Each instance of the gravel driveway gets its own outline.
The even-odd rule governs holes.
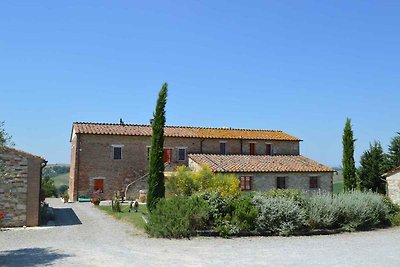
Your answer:
[[[171,240],[147,238],[127,224],[116,221],[95,208],[89,203],[79,203],[65,204],[57,199],[50,199],[50,205],[56,208],[56,227],[41,227],[11,230],[0,232],[0,266],[39,266],[44,265],[69,266],[73,265],[86,266],[227,266],[400,266],[400,228],[395,228],[368,232],[350,233],[326,236],[298,237],[259,237],[226,239],[218,238],[197,238],[190,240]]]

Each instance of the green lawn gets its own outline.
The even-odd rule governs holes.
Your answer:
[[[342,171],[340,170],[336,172],[338,173],[334,173],[333,180],[333,192],[335,193],[339,193],[343,192],[343,180]]]
[[[53,177],[52,178],[54,181],[54,183],[57,188],[61,186],[62,185],[68,185],[69,187],[69,173],[63,173],[65,174],[61,174]]]
[[[139,209],[137,213],[133,211],[129,212],[128,213],[129,207],[128,205],[123,205],[122,208],[122,212],[113,212],[111,208],[111,206],[95,206],[97,207],[104,212],[110,215],[115,218],[115,219],[124,221],[133,225],[138,229],[143,231],[144,233],[146,223],[145,222],[142,216],[143,216],[147,217],[149,213],[146,205],[139,205]]]

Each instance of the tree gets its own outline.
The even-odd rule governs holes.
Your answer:
[[[166,119],[165,118],[165,108],[167,100],[167,93],[168,87],[167,83],[164,83],[159,93],[153,120],[151,124],[152,128],[152,139],[150,153],[149,172],[148,185],[147,202],[147,206],[150,212],[155,209],[157,203],[160,199],[165,197],[164,170],[164,162],[163,158],[164,154],[164,128]]]
[[[58,197],[58,194],[57,189],[54,183],[54,180],[49,176],[44,176],[42,180],[41,189],[43,190],[45,197]]]
[[[354,146],[355,140],[353,136],[353,132],[351,124],[351,119],[347,118],[342,138],[343,150],[343,156],[342,160],[343,170],[344,186],[345,190],[351,190],[357,188],[357,183],[356,170],[354,158]]]
[[[11,140],[12,137],[5,131],[4,126],[4,121],[0,121],[0,151],[4,150],[5,147],[9,146],[13,146],[13,144]]]
[[[4,126],[4,122],[0,121],[0,154],[3,152],[6,147],[9,147],[14,145],[12,141],[11,140],[12,137],[5,131]],[[0,158],[0,177],[3,177],[7,175],[6,171],[5,166],[2,160]]]
[[[389,165],[391,169],[396,167],[400,166],[400,132],[397,132],[397,135],[391,139],[391,142],[388,149],[388,159]]]
[[[362,154],[360,161],[360,166],[358,170],[359,177],[360,181],[360,188],[363,189],[368,190],[370,189],[376,192],[385,193],[385,182],[381,179],[381,175],[387,171],[386,156],[383,151],[381,144],[376,141],[370,145],[369,149]]]

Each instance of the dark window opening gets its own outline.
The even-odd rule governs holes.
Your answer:
[[[113,156],[114,160],[121,160],[122,158],[122,147],[114,147],[113,154],[115,155]]]
[[[277,177],[277,188],[280,189],[284,189],[288,188],[286,186],[286,177]]]
[[[250,155],[255,155],[255,143],[250,143],[249,145]]]
[[[313,176],[311,178],[310,176],[309,184],[309,188],[311,189],[315,189],[319,188],[319,177]]]
[[[221,142],[220,145],[220,154],[225,155],[226,155],[226,143],[225,142]]]

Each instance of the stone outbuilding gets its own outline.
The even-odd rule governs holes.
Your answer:
[[[7,147],[4,151],[0,152],[0,164],[2,165],[0,169],[0,212],[0,227],[36,226],[40,224],[40,192],[42,171],[47,162],[44,158],[37,156],[18,150]]]
[[[389,198],[394,202],[392,203],[399,204],[400,206],[400,166],[397,167],[388,172],[383,175],[386,179],[387,185],[387,194]]]
[[[216,173],[222,173],[233,174],[239,178],[242,191],[263,191],[276,188],[283,189],[299,189],[310,193],[321,191],[332,192],[333,188],[333,169],[300,155],[280,155],[275,156],[267,155],[256,155],[252,156],[246,155],[228,155],[206,154],[189,154],[189,167],[194,170],[198,170],[202,165],[206,165],[210,166],[211,170]]]

